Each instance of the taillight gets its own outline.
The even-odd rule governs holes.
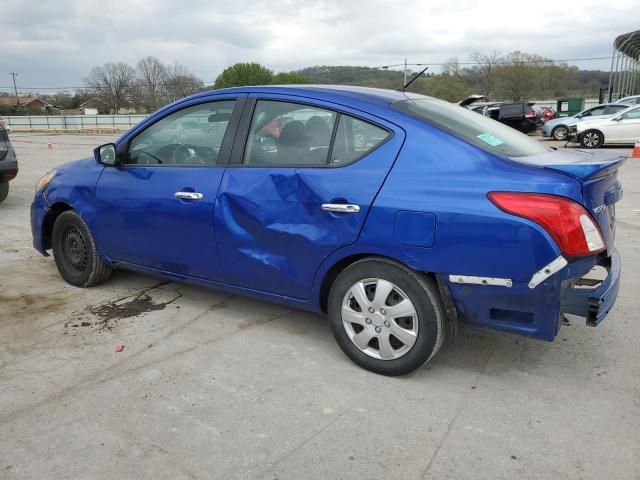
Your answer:
[[[604,250],[605,246],[603,238],[599,228],[590,215],[581,205],[567,198],[559,196],[546,194],[511,192],[490,192],[487,197],[499,208],[508,213],[528,219],[542,226],[556,242],[564,255],[571,256],[580,256],[593,254]]]
[[[537,118],[537,115],[535,111],[528,111],[530,112],[525,112],[524,115],[527,118]]]

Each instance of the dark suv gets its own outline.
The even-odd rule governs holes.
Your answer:
[[[458,103],[459,105],[470,109],[475,112],[491,118],[520,131],[524,133],[529,133],[535,130],[542,122],[535,110],[533,108],[533,103],[525,101],[511,102],[478,103],[478,100],[486,98],[478,95],[473,95]]]
[[[16,157],[15,152],[10,142],[7,130],[4,128],[0,128],[0,202],[5,200],[9,191],[9,181],[16,177],[18,170],[17,158]]]

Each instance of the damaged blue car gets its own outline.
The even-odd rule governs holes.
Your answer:
[[[625,157],[617,153],[553,149],[504,125],[444,101],[404,92],[343,86],[237,87],[197,94],[164,107],[112,143],[98,147],[91,158],[68,163],[45,175],[37,184],[31,215],[34,248],[44,255],[51,249],[61,277],[73,286],[88,287],[107,280],[113,269],[128,269],[251,296],[327,315],[335,338],[345,354],[362,367],[385,375],[401,375],[416,369],[432,358],[459,321],[550,341],[554,339],[566,314],[584,317],[588,325],[598,325],[613,307],[618,291],[622,263],[615,247],[615,205],[623,195],[617,172]]]

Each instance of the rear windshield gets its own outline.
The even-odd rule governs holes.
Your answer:
[[[544,153],[550,150],[540,142],[529,137],[510,127],[460,106],[441,100],[429,98],[421,98],[417,99],[405,100],[393,103],[391,107],[435,126],[490,152],[509,157],[524,157]]]

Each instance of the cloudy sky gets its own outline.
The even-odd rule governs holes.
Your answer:
[[[565,59],[610,56],[613,39],[619,34],[640,28],[638,0],[559,2],[555,0],[518,1],[486,0],[394,0],[272,0],[266,1],[220,0],[0,0],[0,88],[11,85],[10,71],[18,72],[18,85],[24,87],[80,87],[91,66],[120,61],[135,64],[142,56],[153,55],[166,62],[180,61],[206,82],[211,82],[227,65],[242,61],[257,61],[276,71],[289,70],[314,65],[361,65],[374,66],[399,63],[406,57],[413,63],[439,63],[455,56],[466,62],[472,52],[497,50],[503,53],[516,50],[539,54],[555,59]],[[582,68],[610,69],[607,60],[575,63]]]

